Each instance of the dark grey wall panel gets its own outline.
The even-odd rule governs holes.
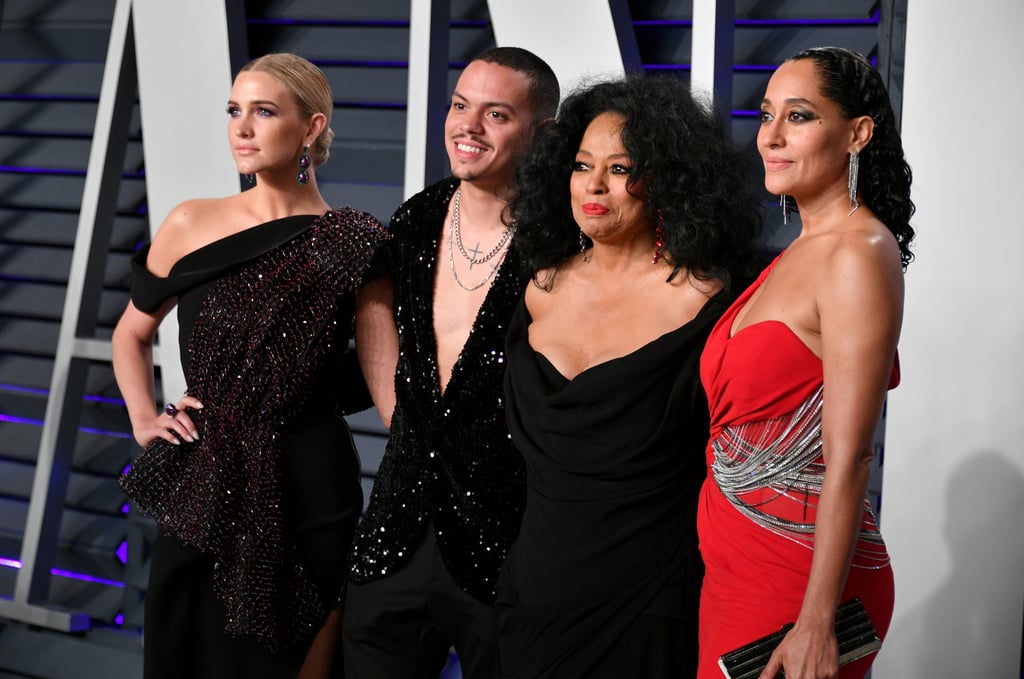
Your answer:
[[[0,242],[10,244],[39,245],[46,244],[63,246],[69,248],[73,247],[79,219],[78,210],[61,212],[42,210],[0,208]],[[143,239],[148,241],[148,223],[145,217],[140,215],[136,216],[125,215],[115,218],[111,238],[111,249],[126,251],[133,251]]]

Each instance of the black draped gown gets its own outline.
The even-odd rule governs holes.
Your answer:
[[[697,654],[697,613],[703,569],[697,546],[695,519],[699,489],[705,476],[704,452],[709,428],[708,404],[698,376],[699,357],[709,331],[726,306],[723,294],[708,302],[694,320],[629,354],[592,367],[569,381],[528,344],[530,316],[521,302],[508,331],[506,389],[511,437],[527,462],[528,500],[521,529],[499,579],[499,633],[503,674],[510,678],[639,677],[694,677]]]

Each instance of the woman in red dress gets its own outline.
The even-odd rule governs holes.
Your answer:
[[[758,142],[769,192],[780,195],[783,208],[797,205],[803,229],[794,241],[724,315],[708,339],[700,370],[711,408],[711,438],[707,451],[710,474],[702,490],[698,519],[701,552],[706,564],[700,611],[700,678],[720,678],[719,657],[795,621],[759,676],[765,679],[784,669],[787,679],[864,677],[874,654],[841,667],[833,620],[839,604],[859,596],[880,636],[884,637],[893,611],[893,576],[885,546],[865,497],[876,427],[887,391],[898,383],[896,349],[902,318],[904,269],[912,257],[910,178],[892,108],[878,72],[860,55],[841,48],[815,48],[791,57],[772,76],[762,103]]]

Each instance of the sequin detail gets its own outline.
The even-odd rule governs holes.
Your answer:
[[[787,416],[726,427],[711,443],[714,457],[711,469],[716,484],[733,506],[753,522],[778,535],[813,550],[815,523],[813,519],[825,474],[825,465],[822,458],[821,417],[823,402],[823,385],[819,387],[795,412]],[[881,568],[889,563],[889,558],[870,505],[865,498],[863,517],[852,565],[856,567]]]
[[[190,412],[200,431],[199,442],[176,446],[159,439],[140,454],[120,483],[126,494],[155,519],[166,532],[214,557],[214,589],[227,608],[225,631],[232,635],[252,635],[274,653],[309,641],[327,614],[315,587],[299,563],[297,550],[285,534],[282,509],[280,432],[285,423],[302,411],[319,371],[336,345],[349,339],[336,335],[339,304],[356,291],[372,255],[388,234],[372,216],[347,207],[318,217],[309,228],[284,244],[252,260],[211,287],[189,339],[189,392],[205,403],[205,409]]]
[[[397,401],[386,452],[378,471],[367,512],[357,531],[351,558],[350,580],[361,584],[385,577],[402,566],[421,543],[427,524],[434,524],[438,547],[447,568],[460,587],[482,601],[493,602],[499,570],[518,531],[525,500],[525,472],[522,459],[511,443],[506,423],[503,390],[506,328],[526,283],[512,251],[499,268],[442,396],[439,381],[433,320],[433,293],[443,223],[457,180],[447,179],[419,193],[400,207],[391,221],[392,239],[380,252],[374,267],[384,274],[394,272],[394,307],[399,336],[399,361],[395,380]]]

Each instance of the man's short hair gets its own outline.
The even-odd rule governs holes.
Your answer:
[[[530,83],[529,98],[535,120],[541,120],[554,117],[557,111],[560,95],[558,80],[550,66],[538,56],[526,49],[515,47],[497,47],[484,52],[472,60],[497,64],[524,74]]]

